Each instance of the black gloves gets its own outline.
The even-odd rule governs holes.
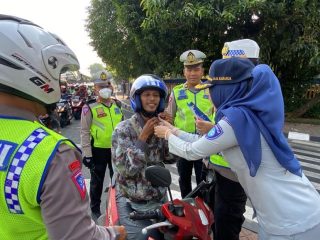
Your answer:
[[[91,157],[84,157],[83,160],[83,165],[89,169],[92,169],[94,165],[93,164],[93,158]]]

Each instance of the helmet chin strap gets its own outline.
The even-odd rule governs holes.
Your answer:
[[[142,115],[147,118],[157,117],[158,116],[158,112],[157,111],[151,112],[146,111],[143,109],[142,108],[141,113]]]

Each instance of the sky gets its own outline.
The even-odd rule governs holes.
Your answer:
[[[89,44],[90,39],[85,29],[85,20],[87,17],[87,8],[90,4],[90,0],[0,0],[0,14],[12,15],[26,19],[31,21],[45,29],[59,36],[75,53],[80,63],[80,72],[86,75],[90,76],[89,65],[96,63],[102,63],[101,59],[99,58],[97,54]]]

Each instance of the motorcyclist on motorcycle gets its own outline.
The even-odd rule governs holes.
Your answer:
[[[69,100],[71,96],[70,95],[67,90],[67,87],[65,85],[61,85],[60,89],[61,91],[61,99]]]
[[[85,85],[80,85],[78,90],[75,94],[75,96],[79,96],[80,99],[87,99],[88,95],[88,93]]]
[[[151,220],[138,220],[134,221],[129,218],[129,214],[135,210],[143,211],[153,209],[160,204],[166,202],[167,199],[165,187],[154,187],[145,177],[144,172],[147,166],[163,164],[164,160],[171,160],[173,156],[169,155],[167,145],[163,139],[159,139],[153,134],[154,128],[159,122],[158,115],[166,120],[168,116],[164,113],[165,101],[167,94],[167,88],[163,81],[158,77],[154,75],[142,75],[136,79],[132,86],[130,93],[130,98],[131,106],[135,113],[131,118],[119,123],[113,133],[112,142],[112,160],[115,171],[117,196],[116,197],[116,202],[120,223],[126,227],[128,234],[128,239],[138,239],[142,228],[151,224]],[[159,232],[155,230],[149,234],[156,239],[159,239]]]

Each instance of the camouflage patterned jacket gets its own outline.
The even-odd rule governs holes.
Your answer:
[[[134,202],[154,200],[159,200],[166,194],[166,189],[162,187],[153,187],[145,178],[144,171],[147,166],[154,165],[159,165],[166,160],[172,160],[173,156],[169,154],[167,141],[158,138],[153,135],[145,142],[138,140],[138,137],[143,129],[144,122],[140,114],[136,113],[131,118],[119,123],[115,129],[112,136],[112,160],[113,166],[118,175],[117,182],[123,196]]]

